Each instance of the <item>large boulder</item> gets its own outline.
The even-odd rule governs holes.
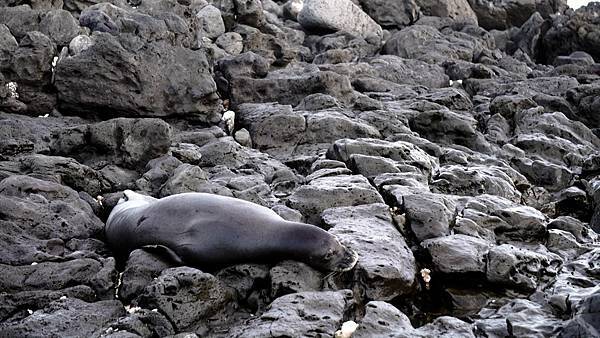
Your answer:
[[[351,291],[347,290],[332,292],[301,292],[280,297],[271,303],[263,314],[241,326],[235,327],[229,332],[228,336],[237,338],[246,337],[259,337],[264,338],[282,336],[306,337],[317,336],[330,336],[340,327],[346,315],[354,303]]]
[[[8,321],[0,324],[0,335],[6,337],[15,337],[32,336],[47,337],[70,336],[99,336],[103,333],[105,325],[117,319],[125,314],[125,310],[120,302],[115,300],[88,303],[81,300],[68,298],[51,303],[48,307],[36,311],[25,318],[15,321]]]
[[[412,292],[415,282],[416,265],[414,256],[400,232],[395,228],[388,205],[383,204],[371,204],[352,207],[343,207],[328,209],[322,213],[322,218],[325,224],[332,229],[328,231],[333,234],[345,245],[358,253],[359,260],[354,271],[354,281],[359,281],[358,285],[366,285],[364,292],[366,298],[373,300],[390,300],[398,296]]]
[[[520,27],[523,23],[527,21],[532,14],[537,11],[545,18],[558,12],[562,12],[568,8],[567,1],[563,0],[555,0],[551,1],[541,0],[481,0],[468,0],[472,8],[477,15],[480,26],[488,30],[495,29],[501,30],[513,27]]]
[[[423,12],[427,15],[442,17],[448,17],[458,22],[460,22],[477,25],[477,15],[470,6],[469,2],[466,0],[444,0],[440,1],[422,0],[416,0],[416,2]]]
[[[216,123],[220,120],[222,108],[216,92],[216,85],[212,77],[212,69],[205,54],[199,50],[195,51],[161,42],[157,42],[141,44],[138,39],[129,35],[114,36],[107,33],[97,33],[92,36],[93,44],[80,54],[61,58],[56,67],[54,83],[58,92],[59,105],[62,110],[73,114],[90,115],[105,117],[119,115],[127,117],[159,117],[176,116],[196,121]]]
[[[70,188],[52,182],[44,181],[27,176],[11,176],[0,182],[0,204],[2,212],[0,239],[0,263],[17,265],[29,264],[69,255],[72,251],[68,249],[68,242],[74,239],[80,239],[98,236],[103,228],[103,224],[94,214],[90,205],[81,199],[77,192]]]
[[[368,40],[377,43],[382,39],[383,34],[381,26],[380,26],[356,5],[349,0],[305,0],[304,5],[298,16],[298,21],[304,28],[339,31],[345,31],[356,34]]]
[[[325,177],[314,179],[308,184],[302,186],[292,193],[288,200],[288,205],[293,208],[299,210],[306,218],[308,222],[318,224],[320,220],[320,213],[326,209],[334,207],[349,206],[376,203],[381,203],[384,201],[375,188],[373,188],[367,179],[362,176],[356,175],[342,175],[338,176]]]
[[[386,28],[400,28],[412,24],[417,21],[420,15],[419,6],[415,0],[360,0],[359,2],[364,11],[380,25]]]

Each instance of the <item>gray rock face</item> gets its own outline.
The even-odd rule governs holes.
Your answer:
[[[556,335],[559,331],[561,326],[559,320],[553,315],[551,310],[531,301],[522,299],[512,301],[496,310],[490,311],[486,309],[482,310],[483,319],[476,321],[475,325],[478,331],[490,336],[501,336],[507,334],[519,335],[537,337],[542,337]]]
[[[321,273],[313,269],[304,263],[292,261],[285,261],[280,263],[269,271],[271,279],[271,295],[273,298],[292,293],[297,293],[311,291],[320,291],[323,277]]]
[[[413,194],[409,193],[402,196],[403,205],[401,205],[405,211],[407,224],[419,241],[449,235],[450,233],[450,223],[452,220],[455,212],[452,200],[447,199],[442,196],[428,193],[424,193]]]
[[[135,38],[122,36],[118,38],[106,33],[93,35],[93,44],[83,53],[61,59],[57,64],[54,84],[57,89],[61,109],[76,114],[95,114],[99,116],[153,117],[178,116],[193,120],[205,122],[217,122],[220,118],[221,108],[216,92],[216,88],[206,56],[201,51],[193,51],[159,42],[140,45]],[[111,73],[113,64],[124,65],[112,76],[100,79],[95,74]],[[188,69],[195,70],[189,73]]]
[[[600,323],[598,322],[599,304],[599,293],[597,292],[582,300],[578,311],[574,318],[561,330],[559,337],[569,337],[579,335],[591,335],[589,336],[597,335],[600,331]]]
[[[438,17],[448,17],[457,21],[477,25],[477,16],[467,0],[446,0],[440,1],[420,0],[416,0],[417,4],[425,14]]]
[[[132,251],[127,260],[125,269],[122,274],[120,286],[118,292],[119,298],[127,302],[131,301],[141,294],[148,285],[166,269],[171,267],[170,263],[161,257],[141,249]]]
[[[430,26],[414,25],[403,29],[394,34],[386,43],[383,48],[384,53],[398,56],[409,59],[416,59],[434,64],[452,60],[456,60],[473,61],[475,50],[481,48],[481,42],[463,33],[453,32],[446,35],[443,34],[435,28]]]
[[[375,189],[371,186],[366,178],[356,175],[339,175],[341,176],[324,177],[313,180],[308,184],[300,187],[292,193],[288,200],[288,205],[293,208],[300,211],[309,223],[318,224],[321,212],[328,208],[346,206],[376,203],[382,203],[383,199]]]
[[[407,26],[417,21],[420,15],[419,6],[415,0],[403,0],[399,1],[379,0],[373,1],[361,0],[359,2],[364,11],[380,25],[383,27],[388,28],[402,27]]]
[[[65,10],[52,10],[45,14],[40,22],[40,31],[49,37],[58,46],[65,46],[69,44],[74,37],[78,35],[80,27],[77,21],[71,14],[71,13]]]
[[[395,307],[388,303],[381,301],[372,301],[366,304],[366,312],[358,329],[352,337],[363,338],[378,336],[381,337],[392,336],[399,331],[412,330],[413,328],[408,317]]]
[[[298,22],[304,27],[308,29],[322,29],[338,31],[345,31],[356,34],[366,39],[376,43],[381,40],[383,34],[380,26],[356,5],[349,0],[329,0],[323,1],[305,0],[304,5],[298,16]]]
[[[93,289],[99,299],[106,298],[113,289],[113,285],[112,281],[116,274],[113,258],[102,261],[87,258],[83,258],[62,262],[45,262],[35,265],[14,266],[8,265],[1,265],[0,267],[5,273],[0,281],[0,285],[5,292],[10,293],[39,290],[60,290],[79,285],[87,286]]]
[[[346,313],[353,304],[352,293],[348,289],[335,292],[303,292],[280,297],[270,304],[266,312],[246,325],[234,328],[230,333],[232,337],[270,337],[283,335],[306,336],[310,337],[322,335],[329,335],[340,327]]]
[[[568,15],[557,17],[552,20],[551,25],[543,38],[543,43],[542,52],[543,57],[541,61],[552,63],[559,56],[564,55],[568,55],[575,51],[581,51],[589,53],[597,62],[599,56],[597,47],[598,48],[600,41],[593,32],[598,32],[597,22],[595,20],[598,10],[598,6],[594,4],[588,4],[588,5]],[[592,33],[580,36],[577,32],[582,30]]]
[[[342,139],[333,143],[327,153],[328,158],[342,161],[347,163],[350,162],[352,155],[380,156],[395,161],[399,164],[413,166],[427,175],[437,168],[438,164],[436,160],[418,147],[408,142],[400,141],[394,142],[372,139]]]
[[[221,35],[225,33],[225,26],[219,9],[211,5],[207,5],[195,14],[198,19],[198,23],[199,29],[196,33],[198,39],[205,37],[212,39],[216,39]]]
[[[468,236],[458,234],[426,240],[420,244],[428,251],[432,258],[432,262],[439,271],[445,273],[462,273],[475,272],[484,273],[486,270],[486,254],[492,244],[484,240]]]
[[[487,269],[487,277],[489,281],[504,284],[508,286],[527,289],[528,290],[534,290],[543,283],[552,280],[563,263],[562,259],[556,255],[551,253],[542,254],[529,250],[515,247],[507,244],[503,244],[490,249],[488,256]]]
[[[379,300],[390,300],[400,295],[410,293],[414,288],[416,268],[415,260],[403,237],[394,226],[388,205],[383,204],[372,204],[355,207],[344,207],[328,209],[322,213],[323,222],[330,228],[329,232],[333,234],[345,245],[356,251],[360,257],[354,272],[354,279],[360,280],[362,285],[370,285],[363,292],[368,299]]]
[[[59,336],[63,335],[70,336],[77,336],[81,335],[90,336],[98,336],[103,333],[104,324],[105,325],[124,315],[125,311],[122,305],[119,301],[102,301],[93,303],[89,303],[76,299],[69,298],[51,303],[47,308],[35,311],[28,317],[16,322],[5,322],[0,325],[0,334],[7,337],[24,336]]]
[[[38,336],[143,337],[331,337],[348,320],[359,324],[356,337],[563,337],[599,335],[597,307],[600,251],[600,125],[599,4],[591,4],[578,10],[567,9],[566,0],[130,0],[0,0],[0,337]],[[208,273],[187,267],[160,245],[125,254],[104,242],[103,222],[127,189],[159,198],[184,192],[201,192],[234,197],[266,206],[288,220],[321,226],[360,255],[353,270],[326,275],[294,260],[271,266],[249,262]]]
[[[54,134],[51,149],[56,154],[72,156],[83,162],[88,162],[92,164],[100,159],[108,160],[116,164],[131,168],[144,167],[148,161],[166,154],[171,146],[171,126],[160,119],[140,119],[118,118],[85,126],[69,129],[64,129]],[[146,137],[152,137],[153,143],[146,142]],[[96,158],[95,162],[92,158]]]
[[[2,207],[2,216],[3,230],[0,235],[2,241],[0,258],[2,263],[11,265],[28,264],[49,259],[53,257],[68,255],[71,251],[65,248],[65,243],[74,238],[87,238],[99,233],[103,228],[102,222],[94,215],[90,206],[80,198],[76,191],[58,184],[29,177],[15,175],[0,181],[0,203]]]
[[[469,0],[470,5],[477,15],[480,26],[488,30],[495,29],[505,29],[512,26],[519,27],[536,11],[546,18],[555,13],[561,12],[567,8],[566,1],[543,1],[539,0],[531,1],[509,1]]]
[[[330,95],[342,102],[349,103],[354,100],[355,94],[347,77],[331,72],[316,72],[300,75],[284,75],[273,78],[257,79],[245,77],[234,78],[230,84],[232,101],[236,104],[247,103],[256,103],[277,102],[281,104],[295,106],[299,104],[306,95],[310,94],[321,93]]]
[[[432,322],[417,329],[414,328],[407,317],[396,308],[385,302],[373,301],[366,304],[366,313],[358,329],[352,337],[400,337],[404,338],[413,337],[443,337],[447,338],[454,337],[468,338],[475,337],[473,333],[471,325],[452,317],[439,317]]]
[[[211,317],[224,309],[233,299],[233,292],[213,276],[196,269],[185,267],[179,267],[164,270],[157,279],[153,280],[151,284],[147,286],[138,300],[139,304],[151,309],[156,308],[168,318],[179,332],[189,328],[197,328],[205,325],[202,320]]]
[[[512,179],[500,168],[495,168],[491,166],[480,167],[476,166],[468,168],[456,165],[447,165],[441,167],[438,175],[434,177],[433,185],[435,189],[445,193],[450,193],[456,195],[463,195],[476,196],[482,194],[490,194],[500,196],[511,200],[517,202],[521,200],[521,194],[517,189]]]

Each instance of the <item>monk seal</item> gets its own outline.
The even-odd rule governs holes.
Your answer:
[[[358,260],[358,255],[352,250],[344,246],[332,235],[319,227],[303,223],[286,221],[270,209],[244,200],[205,193],[184,193],[157,199],[127,190],[111,212],[106,223],[105,233],[108,244],[117,252],[125,256],[134,249],[149,246],[161,246],[177,257],[183,264],[197,266],[206,269],[214,269],[241,263],[272,262],[284,260],[294,260],[303,262],[319,270],[341,272],[351,270]]]

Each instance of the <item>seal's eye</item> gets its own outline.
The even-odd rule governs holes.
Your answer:
[[[334,252],[331,248],[326,254],[324,258],[327,260],[331,259],[333,257],[334,253]]]

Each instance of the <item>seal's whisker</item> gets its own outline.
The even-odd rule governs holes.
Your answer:
[[[330,277],[334,276],[340,272],[336,271],[333,271],[322,278],[324,279],[322,280],[325,280],[329,278]]]

